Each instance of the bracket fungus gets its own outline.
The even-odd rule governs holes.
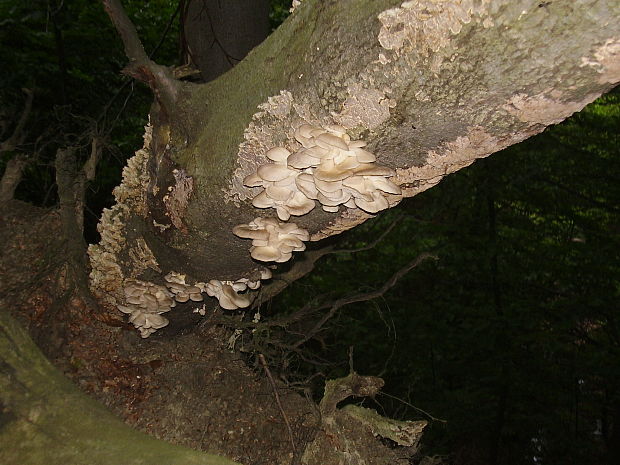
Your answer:
[[[141,337],[145,338],[159,329],[164,327],[168,324],[168,320],[160,314],[170,311],[176,304],[173,298],[173,294],[164,287],[155,284],[134,279],[128,279],[125,283],[124,290],[126,305],[117,305],[118,309],[122,312],[130,315],[129,320],[140,332]]]
[[[388,179],[396,174],[393,169],[376,163],[376,158],[374,154],[364,149],[366,142],[362,140],[352,141],[342,126],[329,125],[325,129],[305,124],[295,130],[295,137],[302,147],[293,153],[282,147],[274,147],[265,154],[273,162],[260,166],[254,174],[247,176],[244,180],[244,184],[250,187],[261,187],[265,188],[252,201],[254,206],[260,208],[275,208],[280,219],[286,221],[292,215],[299,216],[307,213],[314,208],[314,200],[319,201],[326,212],[338,212],[340,204],[350,208],[359,208],[372,214],[389,207],[389,203],[386,198],[386,194],[402,196],[401,188]]]
[[[233,233],[239,237],[247,239],[252,239],[252,246],[250,249],[251,257],[260,261],[272,261],[280,263],[288,261],[292,256],[292,251],[301,251],[305,250],[305,245],[303,241],[309,241],[309,232],[300,228],[294,223],[283,223],[274,218],[264,218],[258,217],[248,224],[244,224],[238,225],[233,228]]]

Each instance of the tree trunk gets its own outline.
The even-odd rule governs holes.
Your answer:
[[[276,32],[222,77],[201,85],[175,80],[171,70],[150,62],[136,38],[135,29],[117,14],[118,0],[102,0],[116,24],[131,62],[126,72],[150,84],[156,96],[144,145],[124,170],[122,183],[115,191],[117,205],[105,212],[100,223],[101,243],[90,247],[91,289],[110,311],[107,317],[84,311],[81,318],[95,318],[122,327],[120,310],[129,313],[146,338],[161,324],[163,312],[177,331],[160,331],[160,340],[131,340],[132,351],[150,363],[149,354],[168,351],[170,365],[178,364],[174,344],[191,355],[200,345],[182,346],[186,339],[166,340],[200,319],[198,309],[212,316],[219,302],[204,293],[208,282],[263,281],[276,265],[251,259],[249,241],[233,234],[233,229],[258,217],[277,218],[274,209],[256,209],[251,201],[262,189],[243,185],[245,179],[269,162],[265,152],[277,146],[293,152],[300,150],[299,128],[306,124],[324,130],[347,132],[339,138],[366,141],[377,162],[401,190],[379,195],[390,207],[433,186],[446,175],[539,132],[579,110],[620,81],[620,4],[613,0],[557,0],[550,2],[527,0],[398,1],[392,0],[304,1]],[[96,424],[111,422],[99,408],[69,396],[75,407],[71,411],[53,397],[70,390],[43,362],[35,362],[37,381],[27,389],[42,388],[30,397],[25,396],[17,370],[33,355],[22,340],[15,349],[8,338],[3,344],[3,384],[10,387],[2,409],[13,415],[0,433],[2,441],[13,439],[13,424],[27,429],[31,423],[60,421],[49,437],[31,436],[49,450],[62,449],[56,455],[79,453],[87,445],[102,464],[107,449],[93,449],[80,432],[96,433],[113,451],[140,450],[143,438],[130,450],[129,433],[115,427],[100,433]],[[291,434],[292,458],[303,463],[396,463],[401,450],[379,445],[373,438],[382,431],[393,431],[409,450],[402,457],[413,454],[423,425],[388,423],[367,409],[339,409],[333,408],[308,426],[306,413],[297,408],[292,430],[315,431],[300,441]],[[351,228],[372,216],[358,205],[328,205],[318,197],[313,211],[288,220],[304,229],[312,242]],[[198,392],[209,375],[216,391],[226,370],[218,370],[187,374]],[[190,299],[173,294],[179,303],[172,312],[172,279],[188,289],[201,283]],[[139,313],[130,301],[138,290],[145,308],[155,294],[162,294],[155,310]],[[159,396],[175,400],[174,381],[160,375]],[[238,398],[249,402],[250,373],[240,378]],[[233,424],[244,419],[242,407],[231,414],[225,407],[221,423]],[[254,437],[236,437],[234,447],[252,449]],[[37,452],[24,444],[19,456],[23,464]],[[279,416],[268,417],[284,431],[286,404]],[[195,412],[190,401],[183,413],[209,419],[209,412]],[[82,412],[89,418],[77,432],[75,415]],[[163,409],[149,417],[156,420],[178,411]],[[355,377],[330,386],[348,392],[346,384]],[[250,300],[258,291],[250,291],[235,298]],[[114,328],[116,341],[127,337],[120,328]],[[75,438],[75,442],[54,440],[57,434]],[[36,397],[46,395],[46,401],[33,410]],[[212,405],[228,406],[226,397]],[[217,357],[228,362],[221,347]],[[221,395],[234,395],[225,387]],[[90,410],[98,423],[90,423]],[[51,395],[42,391],[49,383]]]
[[[0,317],[0,462],[6,465],[74,465],[82,464],[105,465],[146,465],[175,464],[234,465],[233,461],[159,441],[128,427],[106,410],[102,405],[83,394],[47,361],[22,328],[2,309]]]

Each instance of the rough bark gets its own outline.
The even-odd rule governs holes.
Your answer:
[[[91,287],[113,305],[122,300],[122,281],[136,277],[155,282],[168,271],[184,272],[190,281],[255,279],[265,265],[253,261],[248,254],[249,242],[233,236],[231,228],[259,216],[275,216],[272,209],[256,209],[249,203],[258,190],[242,186],[244,177],[266,162],[265,151],[276,146],[298,148],[292,132],[304,122],[322,127],[336,123],[345,127],[352,138],[366,140],[380,163],[398,171],[392,180],[401,186],[404,196],[412,196],[438,183],[446,175],[539,132],[585,106],[620,81],[620,5],[616,0],[502,1],[439,1],[417,0],[403,3],[392,0],[333,2],[304,1],[277,31],[227,74],[207,84],[179,84],[178,98],[169,118],[160,118],[156,109],[151,116],[152,133],[117,194],[119,205],[103,217],[100,230],[121,239],[111,246],[104,241],[90,252],[95,272]],[[371,216],[361,210],[341,207],[339,213],[326,213],[319,208],[290,220],[308,230],[314,241],[350,228]],[[130,257],[139,244],[153,265],[150,270]],[[391,196],[390,204],[398,204],[399,196]]]
[[[4,465],[55,465],[90,464],[110,465],[185,464],[224,465],[237,463],[225,458],[207,454],[159,441],[128,427],[110,413],[100,404],[84,395],[47,361],[25,332],[9,315],[4,307],[0,312],[0,460]]]

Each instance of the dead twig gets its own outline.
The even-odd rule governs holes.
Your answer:
[[[298,347],[314,337],[320,331],[324,324],[334,316],[339,309],[347,305],[354,303],[362,302],[374,299],[382,296],[398,282],[398,280],[425,260],[431,258],[437,260],[437,257],[429,253],[422,253],[417,257],[395,273],[378,289],[370,292],[357,294],[352,296],[341,298],[330,304],[326,304],[316,309],[316,311],[329,308],[329,310],[304,337],[293,344],[293,347]]]
[[[275,399],[285,423],[288,431],[289,437],[291,444],[293,455],[294,457],[296,454],[296,449],[295,442],[292,429],[290,423],[286,414],[284,410],[279,396],[275,382],[268,367],[267,363],[265,359],[264,355],[259,353],[258,358],[265,371],[273,390]]]

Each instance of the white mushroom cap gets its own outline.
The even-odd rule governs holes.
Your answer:
[[[261,187],[263,183],[262,179],[257,173],[253,173],[246,177],[245,177],[243,182],[245,186],[252,187]]]
[[[238,225],[233,228],[233,233],[239,237],[249,239],[257,239],[268,240],[269,236],[269,232],[265,229],[260,226],[253,221],[247,225],[245,224]]]
[[[360,208],[370,213],[376,213],[380,211],[389,207],[387,200],[377,191],[372,193],[373,200],[372,202],[368,202],[363,199],[359,198],[355,198],[355,204]]]
[[[261,261],[265,261],[284,262],[290,259],[293,251],[300,251],[305,250],[305,244],[302,242],[309,240],[309,235],[307,231],[300,228],[295,223],[282,223],[274,218],[259,218],[254,219],[249,225],[239,225],[233,228],[233,232],[240,237],[247,238],[253,238],[252,245],[250,249],[251,256],[255,259]],[[261,230],[267,233],[267,240],[264,239],[264,234],[260,235],[256,231]]]
[[[167,282],[172,283],[174,283],[184,285],[185,283],[185,279],[186,275],[171,271],[164,278]]]
[[[271,149],[266,153],[266,157],[273,161],[278,162],[286,162],[287,158],[290,154],[290,152],[286,149],[282,147],[276,147]]]
[[[271,261],[279,262],[286,261],[290,259],[290,255],[283,254],[278,248],[271,246],[252,246],[250,250],[251,255],[255,260],[268,262]],[[285,256],[289,257],[283,260],[281,259]]]
[[[304,148],[290,155],[287,160],[288,166],[298,169],[305,169],[311,167],[318,166],[321,160],[321,158],[317,156],[318,152],[312,149],[308,149]]]
[[[207,285],[206,293],[209,295],[217,298],[221,307],[228,310],[233,310],[239,308],[246,308],[251,304],[251,300],[246,296],[237,294],[231,285],[222,282],[217,280],[211,280]]]
[[[291,215],[300,216],[310,212],[315,206],[314,200],[318,200],[325,211],[337,212],[340,204],[352,208],[360,208],[373,213],[385,208],[389,205],[386,199],[379,199],[386,194],[402,195],[401,189],[387,178],[394,176],[396,171],[388,167],[377,164],[375,155],[364,148],[367,142],[361,140],[351,141],[344,127],[336,125],[329,125],[325,128],[304,124],[295,130],[295,138],[302,144],[302,148],[293,153],[282,147],[276,147],[268,151],[266,156],[274,162],[259,167],[256,173],[247,177],[243,182],[248,186],[265,188],[251,201],[256,208],[275,208],[279,219],[286,222]],[[275,255],[272,249],[276,247],[265,238],[247,237],[237,233],[238,236],[262,241],[253,243],[253,247],[272,247],[252,253],[262,260]],[[283,260],[283,256],[269,261]]]
[[[257,173],[262,180],[271,182],[280,181],[290,176],[292,171],[285,166],[273,163],[259,166]]]
[[[190,298],[190,296],[188,293],[184,292],[180,292],[176,294],[175,299],[178,302],[183,303],[187,302]]]

